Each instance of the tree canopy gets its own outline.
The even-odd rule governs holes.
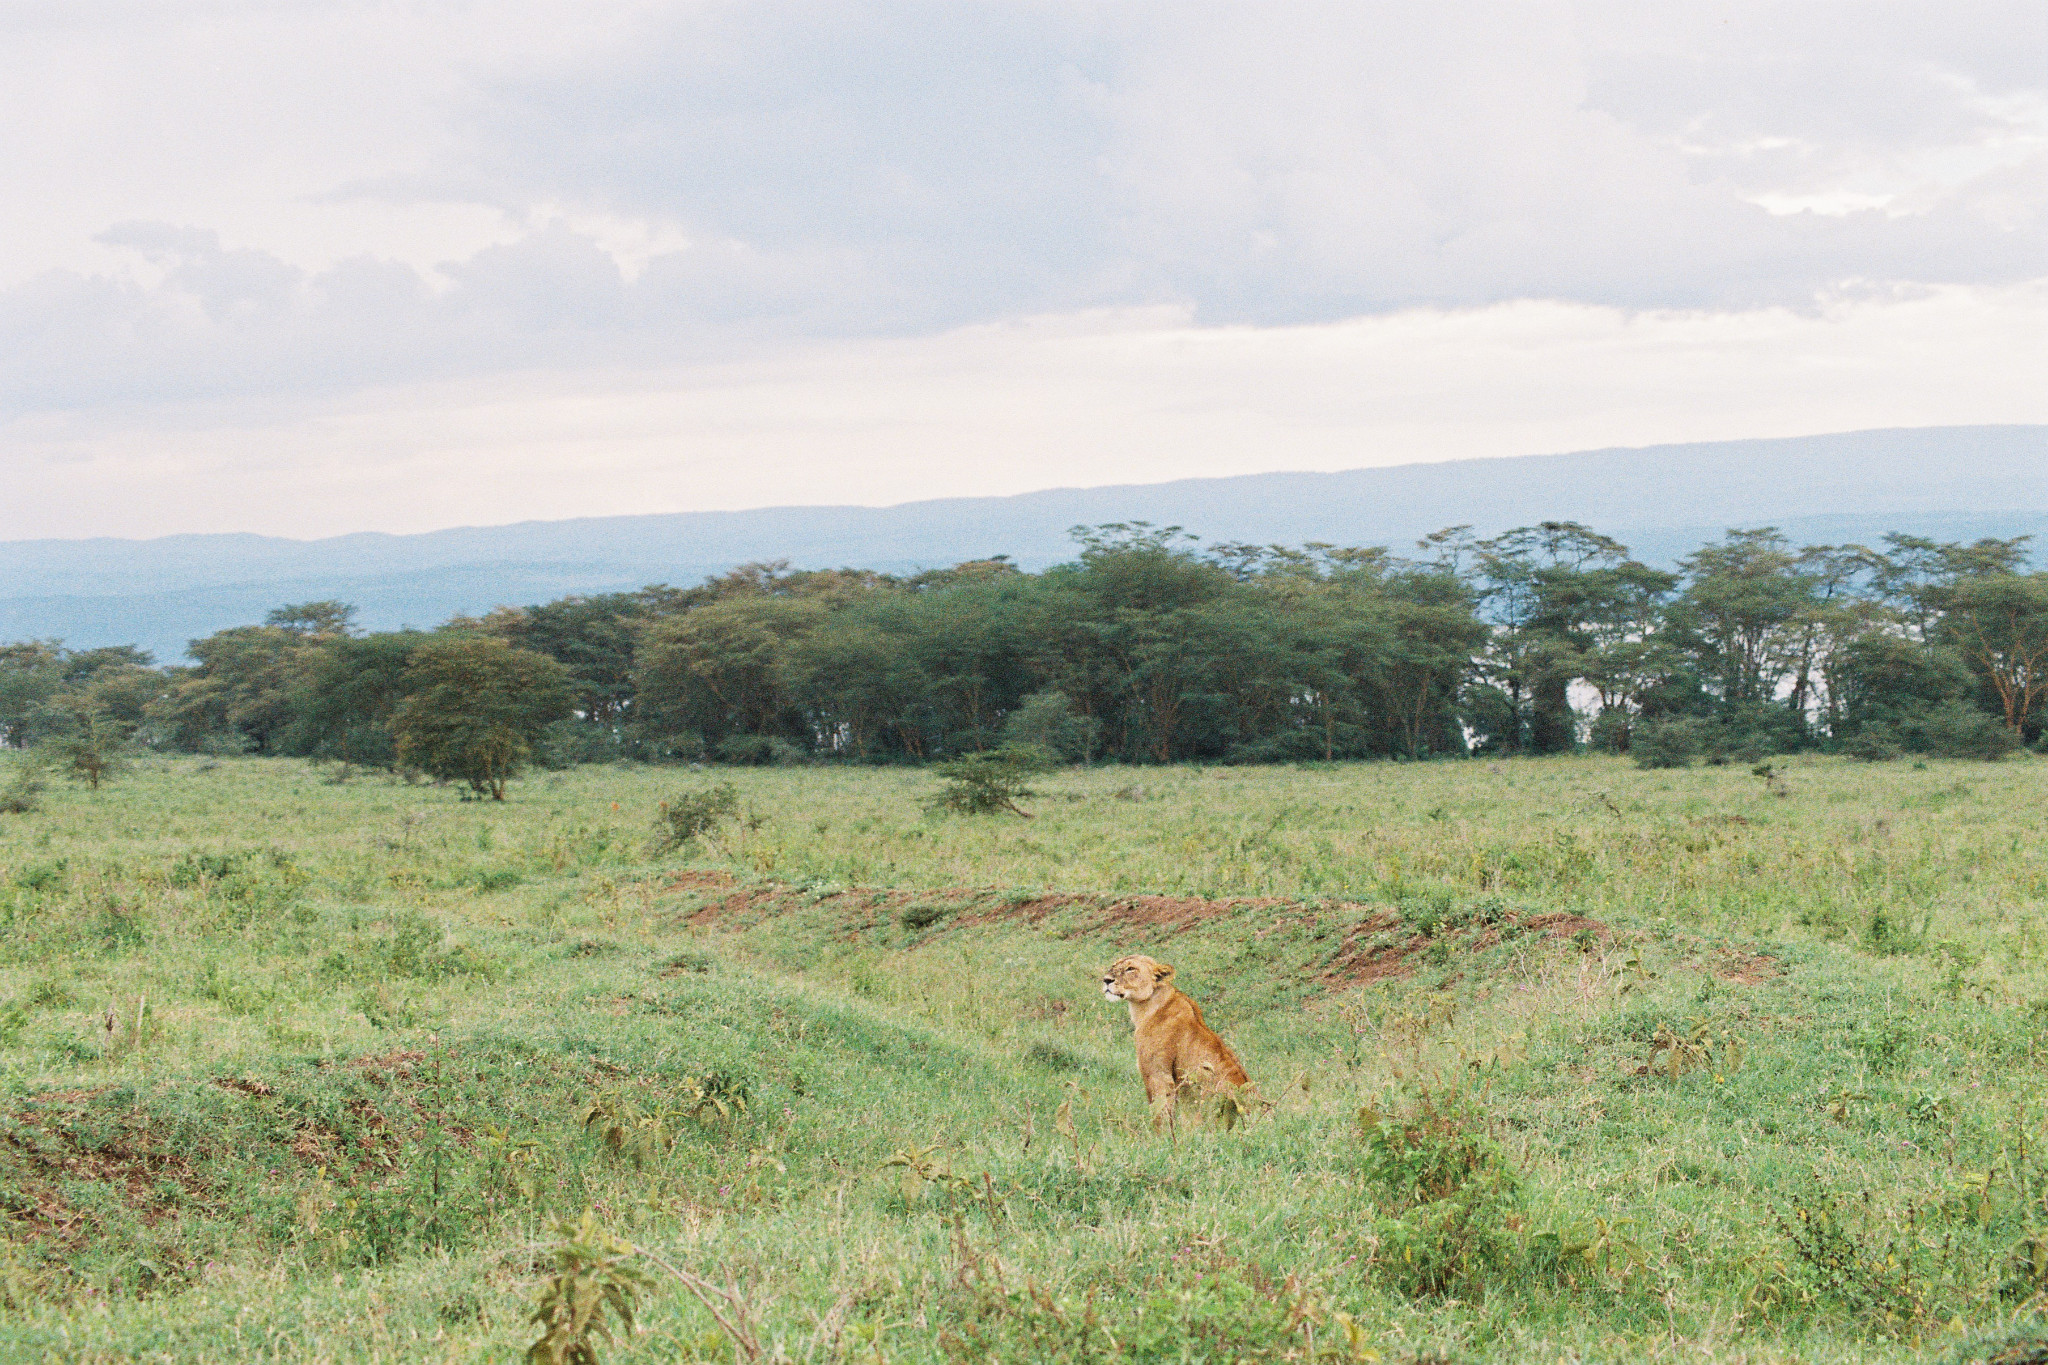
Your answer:
[[[519,765],[621,756],[767,762],[807,758],[865,762],[938,762],[1022,742],[1071,762],[1287,761],[1557,752],[1591,744],[1625,752],[1643,725],[1702,724],[1737,747],[1845,746],[1867,735],[1866,754],[1962,734],[1978,749],[2039,742],[2048,701],[2048,574],[2028,572],[2024,540],[1947,543],[1894,534],[1878,546],[1795,546],[1774,527],[1734,529],[1668,571],[1636,561],[1619,541],[1575,522],[1543,522],[1482,539],[1460,526],[1427,536],[1407,556],[1379,546],[1204,544],[1179,528],[1135,522],[1076,528],[1073,561],[1026,573],[999,555],[907,576],[750,563],[695,585],[573,597],[453,619],[437,630],[360,633],[345,602],[303,602],[190,643],[191,663],[163,669],[127,648],[68,651],[56,640],[0,645],[0,742],[21,746],[88,709],[127,737],[158,747],[304,755],[423,770],[497,797]],[[1980,734],[1979,719],[2007,734],[1995,745]]]
[[[421,643],[412,650],[403,674],[404,696],[393,709],[390,722],[398,760],[436,777],[465,782],[474,793],[503,801],[507,782],[523,768],[549,726],[569,712],[570,691],[568,671],[549,657],[489,638],[453,636]]]

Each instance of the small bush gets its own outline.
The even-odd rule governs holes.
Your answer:
[[[1365,1147],[1365,1176],[1381,1192],[1383,1213],[1374,1227],[1380,1246],[1376,1262],[1382,1273],[1406,1293],[1444,1294],[1473,1286],[1511,1268],[1514,1257],[1513,1231],[1520,1203],[1520,1181],[1500,1146],[1487,1134],[1478,1112],[1457,1092],[1423,1092],[1407,1105],[1389,1112],[1368,1106],[1358,1113]]]
[[[1913,1051],[1914,1037],[1912,1030],[1897,1019],[1859,1020],[1854,1026],[1849,1038],[1850,1046],[1874,1072],[1891,1073],[1901,1069]]]
[[[1707,755],[1710,762],[1735,761],[1753,763],[1770,756],[1798,752],[1810,747],[1812,740],[1803,716],[1782,704],[1751,702],[1728,707],[1709,730]]]
[[[41,771],[35,767],[25,764],[17,767],[12,779],[4,789],[0,789],[0,813],[13,814],[27,814],[38,810],[45,785]]]
[[[1890,1224],[1863,1199],[1848,1198],[1827,1190],[1814,1189],[1792,1198],[1790,1207],[1780,1212],[1777,1222],[1797,1259],[1786,1277],[1800,1284],[1806,1296],[1833,1301],[1859,1318],[1885,1325],[1911,1323],[1930,1315],[1941,1279],[1933,1244]]]
[[[585,764],[599,764],[616,761],[620,756],[616,730],[608,724],[595,723],[576,717],[567,717],[547,726],[535,748],[535,762],[548,771],[558,771]]]
[[[656,853],[665,853],[689,843],[708,833],[720,823],[737,815],[739,808],[739,793],[731,783],[721,783],[701,791],[681,793],[658,805],[655,825],[657,832]]]
[[[17,884],[32,892],[45,893],[61,889],[68,880],[68,861],[60,859],[52,862],[28,865],[15,874]]]
[[[1844,756],[1861,761],[1874,762],[1892,761],[1901,758],[1906,751],[1895,730],[1883,724],[1871,724],[1843,742],[1840,751]]]
[[[923,902],[909,905],[899,914],[899,921],[906,927],[916,930],[928,928],[953,914],[954,907],[939,903]]]
[[[1907,746],[1932,757],[1999,761],[2023,748],[2022,738],[1998,718],[1962,701],[1950,701],[1905,724]]]
[[[1711,728],[1707,722],[1690,718],[1638,724],[1633,730],[1630,751],[1637,767],[1647,769],[1672,769],[1689,767],[1708,750]]]
[[[391,935],[378,946],[383,967],[391,976],[432,980],[464,976],[493,977],[497,970],[493,963],[462,944],[445,944],[443,926],[416,911],[404,911],[393,916]]]
[[[934,808],[959,814],[990,814],[1003,810],[1029,819],[1029,814],[1016,805],[1017,800],[1034,795],[1028,785],[1028,777],[1049,765],[1046,756],[1041,751],[1009,747],[971,754],[937,765],[933,771],[947,784],[932,801]]]
[[[711,750],[718,761],[737,766],[791,766],[802,763],[806,756],[802,749],[788,740],[778,736],[739,735],[725,738]]]
[[[1444,931],[1458,927],[1459,922],[1452,893],[1448,888],[1439,887],[1400,896],[1397,903],[1402,919],[1418,933],[1427,938],[1434,938]]]
[[[1630,752],[1636,726],[1634,719],[1627,711],[1619,708],[1602,709],[1594,719],[1589,734],[1589,747],[1602,752],[1620,754]]]
[[[1887,915],[1881,907],[1874,911],[1864,928],[1862,936],[1864,946],[1872,952],[1881,956],[1912,954],[1918,952],[1927,942],[1932,916],[1925,916],[1916,931],[1908,919]]]
[[[187,851],[175,861],[168,875],[170,885],[181,888],[191,888],[209,881],[223,881],[239,872],[248,858],[246,853],[231,852],[213,853]]]
[[[62,712],[54,731],[41,743],[52,765],[72,780],[84,782],[96,792],[104,781],[130,771],[132,746],[124,728],[102,709],[82,705]]]

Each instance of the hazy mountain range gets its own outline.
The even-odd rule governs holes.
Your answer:
[[[1799,543],[1873,542],[1890,530],[1953,539],[2034,534],[2048,548],[2048,425],[1893,430],[1410,465],[1330,473],[1281,473],[921,502],[888,507],[807,507],[577,519],[399,535],[365,533],[308,541],[245,534],[0,542],[0,640],[58,637],[75,647],[134,642],[174,660],[189,639],[254,620],[279,603],[337,597],[357,604],[363,626],[433,625],[456,613],[660,582],[685,584],[749,560],[786,559],[799,567],[857,566],[901,573],[1004,552],[1029,569],[1070,558],[1069,527],[1135,519],[1183,526],[1206,540],[1408,546],[1423,533],[1467,523],[1483,535],[1545,519],[1575,519],[1624,540],[1641,559],[1667,565],[1733,526],[1777,525]]]

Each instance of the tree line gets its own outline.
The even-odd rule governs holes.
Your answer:
[[[1204,545],[1178,528],[1132,523],[1077,529],[1074,560],[1034,574],[997,557],[910,576],[753,563],[693,586],[579,596],[450,620],[432,631],[360,632],[342,602],[300,603],[190,643],[190,664],[162,667],[132,646],[71,651],[50,640],[0,646],[0,743],[23,747],[99,729],[156,749],[297,755],[437,773],[494,796],[521,763],[641,760],[923,762],[1025,744],[1070,762],[1288,761],[1566,752],[1591,745],[1655,762],[1824,747],[1875,759],[1909,751],[1996,755],[2039,740],[2048,703],[2048,573],[2028,572],[2025,538],[1957,544],[1892,534],[1880,546],[1794,546],[1774,528],[1735,530],[1666,571],[1633,560],[1624,545],[1575,522],[1548,522],[1481,539],[1462,526],[1428,536],[1406,557],[1382,547]]]

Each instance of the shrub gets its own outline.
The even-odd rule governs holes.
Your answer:
[[[548,770],[557,771],[580,765],[615,762],[625,755],[627,745],[616,727],[572,716],[554,722],[543,731],[535,752],[536,762]]]
[[[658,804],[655,822],[657,833],[655,852],[664,853],[694,841],[737,813],[739,808],[739,793],[731,783],[721,783],[700,791],[682,793]]]
[[[1811,736],[1803,716],[1786,706],[1774,703],[1748,702],[1727,707],[1709,732],[1707,747],[1709,762],[1738,761],[1752,763],[1767,756],[1796,752],[1811,747]]]
[[[53,892],[62,889],[68,880],[68,860],[60,859],[52,862],[26,865],[13,876],[17,884],[32,892],[41,893]]]
[[[28,814],[38,809],[44,784],[40,769],[32,765],[24,764],[17,767],[13,777],[4,790],[0,788],[0,813],[13,814]]]
[[[1999,719],[1963,701],[1950,701],[1933,708],[1922,716],[1905,721],[1906,746],[1933,757],[1998,761],[2016,752],[2024,746],[2021,737]]]
[[[239,756],[256,749],[256,742],[248,736],[237,730],[229,730],[224,732],[206,735],[195,744],[194,751],[202,755],[215,758]]]
[[[559,1224],[555,1274],[546,1282],[529,1322],[542,1328],[543,1336],[529,1347],[524,1357],[535,1365],[595,1365],[599,1358],[597,1343],[611,1344],[615,1335],[608,1319],[617,1318],[619,1336],[631,1337],[640,1295],[651,1286],[649,1278],[631,1263],[637,1253],[634,1247],[610,1234],[586,1208],[579,1225]]]
[[[1381,1191],[1383,1211],[1374,1228],[1381,1246],[1376,1265],[1404,1292],[1440,1294],[1475,1285],[1510,1267],[1515,1255],[1512,1236],[1520,1201],[1520,1181],[1502,1149],[1486,1132],[1479,1114],[1458,1092],[1423,1092],[1409,1104],[1388,1112],[1367,1105],[1358,1115],[1365,1147],[1365,1175]]]
[[[965,814],[988,814],[1003,810],[1029,819],[1029,813],[1016,806],[1016,800],[1034,795],[1028,786],[1028,776],[1047,767],[1047,759],[1039,750],[1006,747],[984,752],[971,754],[937,765],[934,772],[947,784],[931,803],[938,809]]]
[[[1854,734],[1840,746],[1840,753],[1852,759],[1873,762],[1896,760],[1904,755],[1905,749],[1896,731],[1887,725],[1873,723]]]
[[[1889,1223],[1880,1212],[1869,1207],[1867,1192],[1860,1200],[1816,1187],[1792,1197],[1789,1208],[1779,1212],[1777,1222],[1797,1259],[1786,1277],[1803,1287],[1806,1296],[1833,1301],[1857,1317],[1889,1326],[1915,1322],[1929,1315],[1941,1286],[1936,1245]]]
[[[713,748],[713,754],[720,762],[740,766],[792,766],[805,760],[804,751],[792,742],[779,736],[735,735],[720,741]]]
[[[416,911],[402,911],[391,917],[391,935],[376,946],[375,952],[386,972],[392,976],[428,980],[439,980],[467,976],[490,978],[497,974],[496,965],[461,943],[447,944],[442,925]]]
[[[1065,1073],[1083,1070],[1084,1063],[1081,1057],[1070,1049],[1059,1044],[1041,1040],[1032,1042],[1023,1053],[1026,1062],[1049,1071]]]
[[[1589,734],[1589,747],[1604,752],[1619,754],[1630,752],[1635,726],[1634,718],[1622,708],[1609,708],[1601,711],[1594,719]]]
[[[58,727],[50,737],[43,741],[54,765],[72,779],[85,782],[96,792],[103,780],[119,775],[129,768],[129,743],[125,729],[103,709],[80,706],[60,713]]]
[[[207,881],[223,881],[240,871],[248,856],[241,852],[212,853],[188,851],[179,856],[170,869],[167,879],[171,886],[183,888],[196,887]]]
[[[1633,729],[1630,751],[1637,766],[1647,769],[1687,768],[1708,749],[1711,729],[1709,723],[1696,719],[1682,719],[1641,723]]]
[[[928,928],[953,914],[955,907],[939,903],[927,903],[909,905],[899,914],[899,921],[906,927],[916,930]]]

